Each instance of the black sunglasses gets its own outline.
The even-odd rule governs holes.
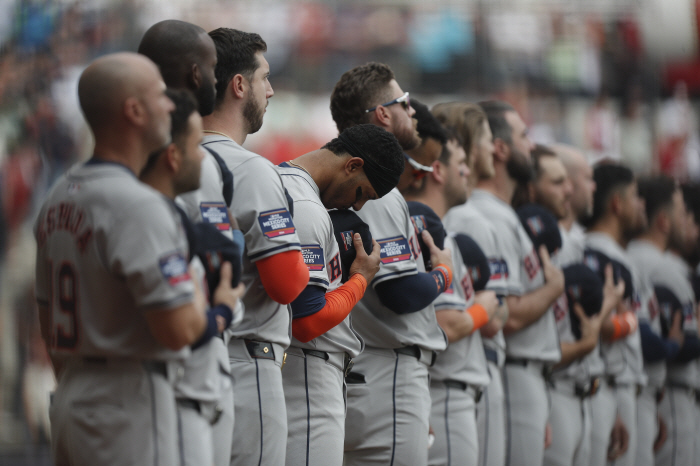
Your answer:
[[[406,92],[405,94],[389,102],[378,105],[366,110],[365,109],[365,113],[369,113],[375,110],[380,106],[384,106],[385,107],[399,103],[401,104],[405,111],[409,109],[410,103],[409,92]]]

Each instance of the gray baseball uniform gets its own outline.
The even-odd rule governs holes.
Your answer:
[[[290,342],[290,317],[288,307],[272,300],[263,287],[255,262],[282,252],[301,249],[279,174],[269,161],[245,149],[230,139],[217,135],[206,135],[202,144],[219,154],[233,174],[236,184],[230,209],[245,237],[246,244],[243,262],[242,282],[247,286],[242,300],[246,310],[241,323],[236,328],[229,328],[226,332],[233,383],[236,422],[234,426],[231,465],[282,464],[286,455],[287,417],[279,414],[286,412],[280,367],[283,361],[284,353]]]
[[[506,464],[511,466],[522,465],[541,465],[543,460],[545,433],[549,410],[548,390],[543,372],[560,359],[560,350],[554,316],[550,309],[535,322],[519,331],[506,335],[506,362],[503,373],[508,440],[506,444]],[[544,277],[537,254],[517,215],[511,206],[486,191],[474,191],[471,200],[484,216],[488,215],[499,234],[503,257],[507,265],[506,294],[519,296],[533,291],[544,285]]]
[[[590,395],[597,389],[598,379],[591,374],[591,358],[599,357],[595,351],[553,372],[551,384],[551,402],[549,422],[552,430],[552,444],[544,453],[544,466],[561,466],[572,465],[588,466],[590,462],[591,442]],[[581,226],[575,223],[569,231],[559,227],[562,240],[562,247],[552,259],[557,266],[562,267],[583,262],[585,235]],[[572,329],[566,294],[553,305],[556,323],[560,342],[571,343],[577,341]]]
[[[362,342],[352,328],[349,314],[344,321],[324,334],[306,343],[293,339],[288,351],[287,363],[282,374],[287,410],[288,429],[286,466],[298,465],[342,466],[345,431],[345,400],[344,379],[346,362],[360,353],[362,349]],[[294,200],[294,217],[306,264],[310,272],[309,284],[321,287],[327,291],[333,291],[341,285],[342,274],[339,249],[334,237],[333,224],[320,198],[319,188],[309,174],[301,169],[290,167],[278,167],[283,183]]]
[[[377,284],[396,278],[415,274],[424,270],[422,255],[406,202],[395,188],[382,198],[368,203],[357,214],[370,227],[373,237],[381,245],[381,260],[380,269],[362,299],[352,311],[354,328],[365,342],[365,350],[355,359],[354,378],[348,377],[345,449],[345,465],[427,465],[430,404],[428,370],[437,351],[445,350],[446,344],[445,336],[437,323],[433,304],[415,313],[398,314],[382,305],[374,288]]]
[[[482,390],[490,381],[480,332],[476,331],[470,335],[449,344],[446,350],[438,355],[434,365],[430,369],[430,392],[432,401],[431,424],[435,434],[435,441],[429,451],[429,466],[460,464],[477,466],[479,457],[478,450],[478,440],[475,407]],[[471,279],[457,245],[449,235],[445,240],[445,247],[452,250],[453,280],[451,286],[434,301],[435,311],[455,310],[464,311],[474,303],[474,291]]]
[[[178,463],[175,401],[171,382],[177,375],[168,373],[166,362],[180,360],[188,356],[189,350],[171,351],[158,344],[148,328],[145,315],[153,308],[174,308],[192,301],[194,288],[187,269],[187,244],[177,211],[163,196],[142,183],[124,166],[95,160],[73,168],[56,182],[39,214],[35,227],[38,249],[36,268],[36,300],[50,309],[51,333],[49,346],[52,357],[65,363],[51,407],[52,447],[56,464],[86,465],[115,463],[151,465],[170,465]]]
[[[482,339],[490,377],[490,381],[476,407],[479,444],[479,466],[504,466],[506,439],[504,396],[502,380],[502,368],[505,361],[505,340],[500,330],[494,337]],[[487,199],[482,190],[474,190],[470,199],[466,204],[452,208],[445,217],[444,222],[446,228],[450,231],[468,234],[475,240],[489,260],[491,275],[486,287],[501,296],[507,295],[506,281],[508,277],[507,265],[503,257],[498,233],[489,218],[475,207]]]
[[[635,464],[639,466],[651,466],[655,465],[653,445],[658,433],[658,408],[657,403],[664,388],[666,380],[666,362],[662,360],[654,363],[644,362],[644,370],[647,376],[648,383],[637,398],[637,449],[635,455]],[[650,242],[641,240],[633,240],[628,244],[627,251],[629,259],[638,273],[640,286],[639,293],[641,301],[647,305],[641,307],[638,315],[640,324],[645,323],[658,335],[662,335],[661,323],[652,280],[653,271],[663,262],[663,252]]]
[[[629,433],[629,447],[626,453],[615,461],[616,465],[633,465],[637,447],[637,419],[636,396],[638,387],[646,385],[646,377],[643,370],[643,362],[639,329],[626,337],[611,344],[602,344],[602,351],[605,364],[607,383],[613,389],[617,412],[624,423]],[[627,305],[638,314],[643,305],[638,290],[642,289],[636,269],[628,260],[628,255],[614,239],[607,234],[596,232],[589,232],[586,237],[586,247],[599,252],[625,266],[629,271],[632,277],[633,288],[631,297]],[[609,420],[611,407],[608,402],[606,394],[598,399],[599,405],[594,397],[593,404],[593,448],[601,447],[596,441],[601,439],[596,435],[609,436],[603,429]],[[604,408],[605,412],[601,413],[598,408]],[[595,264],[587,264],[596,269]],[[605,440],[605,450],[609,441]],[[592,461],[596,459],[594,450]]]
[[[666,394],[659,407],[662,416],[666,423],[668,431],[668,439],[656,455],[656,464],[668,464],[680,466],[696,465],[698,459],[695,455],[695,433],[693,429],[696,427],[694,390],[698,375],[697,361],[694,360],[686,363],[671,362],[668,366]],[[695,312],[695,296],[688,277],[690,270],[682,258],[671,252],[666,252],[662,261],[656,264],[651,273],[654,284],[668,287],[681,302],[684,319],[683,324],[684,333],[697,335],[697,322]]]
[[[176,387],[176,396],[178,400],[178,412],[182,421],[179,426],[182,433],[181,449],[183,450],[184,465],[209,464],[208,459],[201,456],[213,453],[213,461],[216,466],[229,466],[231,455],[231,442],[234,426],[234,398],[228,352],[224,341],[219,338],[214,338],[200,347],[183,363],[185,375]],[[223,184],[220,169],[213,156],[207,150],[202,161],[200,179],[200,189],[179,196],[176,201],[193,222],[202,222],[215,224],[222,233],[232,240],[232,231],[226,203],[222,193]],[[242,315],[243,305],[239,302],[236,311],[236,315]],[[208,444],[212,444],[211,451],[204,447]]]

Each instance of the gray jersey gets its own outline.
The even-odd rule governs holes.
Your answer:
[[[174,205],[159,193],[139,181],[126,167],[113,163],[91,162],[73,168],[56,182],[40,212],[35,227],[38,249],[36,267],[36,300],[49,306],[52,326],[50,348],[55,355],[113,357],[172,360],[186,356],[190,350],[171,351],[158,344],[148,328],[145,314],[155,308],[174,308],[192,301],[194,286],[189,274],[187,261],[188,249],[184,232]]]
[[[366,203],[357,214],[370,228],[373,237],[381,246],[381,258],[380,269],[363,297],[353,310],[353,326],[364,340],[367,346],[382,348],[397,348],[406,346],[417,345],[427,350],[441,351],[446,347],[446,339],[437,322],[432,304],[417,312],[406,314],[398,314],[383,305],[374,289],[376,285],[385,281],[425,271],[423,260],[415,229],[411,221],[406,202],[397,189],[394,189],[380,199]]]
[[[439,354],[434,364],[430,369],[431,380],[457,380],[471,385],[484,386],[490,382],[480,331],[475,332],[457,341],[450,343],[445,351]],[[474,291],[471,278],[464,263],[458,246],[449,235],[445,240],[445,247],[451,249],[453,265],[453,280],[449,288],[439,296],[433,303],[436,312],[455,309],[465,312],[467,308],[474,304]]]
[[[214,224],[227,238],[232,239],[232,229],[226,203],[223,196],[223,184],[221,170],[213,155],[203,148],[206,155],[201,162],[200,188],[196,190],[182,195],[177,198],[178,203],[193,222],[197,223],[201,222]]]
[[[522,296],[544,286],[544,277],[538,256],[530,239],[512,207],[487,191],[474,190],[470,200],[483,215],[490,218],[498,234],[508,272],[506,283],[508,295]],[[506,336],[506,354],[513,357],[555,362],[561,357],[554,315],[550,307],[539,319],[521,330]]]
[[[635,332],[620,340],[602,345],[602,352],[606,367],[606,374],[615,377],[617,383],[624,384],[637,383],[646,385],[646,376],[643,370],[643,361],[640,336],[638,328]],[[627,253],[613,238],[606,234],[598,232],[589,232],[586,236],[586,247],[599,252],[625,266],[629,271],[632,277],[633,285],[632,295],[627,304],[635,313],[645,315],[646,311],[642,310],[642,304],[640,296],[636,290],[640,289],[639,277],[635,267],[629,262]]]
[[[665,286],[673,292],[682,304],[683,320],[683,331],[697,336],[697,318],[695,314],[695,296],[689,278],[689,268],[683,259],[673,252],[667,252],[663,255],[663,259],[651,271],[653,284]],[[691,361],[687,363],[670,363],[668,367],[668,380],[673,382],[690,386],[695,386],[698,378],[698,367],[696,361]]]
[[[643,240],[633,240],[628,244],[627,251],[630,262],[634,265],[639,277],[639,292],[640,300],[647,305],[641,306],[638,316],[640,324],[645,322],[657,335],[662,336],[661,323],[658,304],[655,296],[653,279],[654,271],[663,261],[663,252],[651,243]],[[648,379],[648,384],[656,388],[663,388],[666,378],[666,364],[663,360],[659,362],[651,363],[645,362],[644,369]]]
[[[274,342],[286,348],[290,344],[290,317],[288,307],[271,300],[263,286],[255,262],[282,252],[301,249],[279,174],[273,164],[264,158],[245,149],[230,139],[216,135],[205,135],[203,145],[214,150],[219,154],[233,174],[236,184],[230,209],[245,237],[245,251],[243,262],[242,282],[247,286],[242,300],[245,307],[245,311],[242,322],[234,328],[227,330],[227,336],[234,338]]]
[[[294,201],[294,218],[305,262],[309,270],[309,284],[321,287],[328,291],[333,291],[341,285],[342,274],[339,249],[334,237],[333,224],[320,198],[319,188],[309,174],[303,170],[291,167],[278,167],[284,184]],[[324,334],[306,343],[292,339],[292,346],[330,352],[347,352],[354,358],[362,351],[362,342],[351,326],[351,318],[349,314],[341,323]]]
[[[479,198],[478,190],[474,191],[471,200],[466,203],[449,210],[443,222],[448,231],[467,234],[474,239],[486,256],[489,262],[491,275],[486,287],[501,296],[507,296],[507,285],[508,273],[507,264],[502,255],[502,249],[497,231],[487,216],[483,215],[475,206],[474,200],[474,194]],[[498,353],[498,366],[502,366],[505,360],[505,339],[501,330],[491,338],[486,338],[482,340],[485,347]]]

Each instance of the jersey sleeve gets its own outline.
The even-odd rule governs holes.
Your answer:
[[[280,176],[272,164],[262,157],[252,157],[234,169],[236,186],[230,208],[236,218],[245,237],[248,258],[253,262],[258,260],[281,252],[300,249],[300,244]]]
[[[123,277],[136,305],[144,309],[159,308],[172,309],[193,300],[194,285],[188,269],[188,250],[185,235],[177,213],[166,200],[153,195],[152,199],[141,200],[124,207],[123,214],[115,219],[110,231],[106,231],[106,259],[108,267],[117,275]]]
[[[505,277],[504,282],[507,295],[521,296],[524,292],[524,277],[522,276],[521,263],[520,241],[517,230],[508,229],[498,237],[501,253],[501,267],[504,267],[505,273]]]
[[[302,253],[306,265],[309,271],[309,284],[319,286],[327,290],[333,288],[332,283],[336,285],[342,274],[337,248],[333,235],[332,225],[325,208],[312,201],[304,200],[295,201],[295,211],[294,216],[297,221],[297,234],[300,240]]]
[[[473,289],[464,289],[471,286],[471,282],[468,273],[457,244],[448,237],[446,240],[445,246],[450,248],[452,252],[453,270],[453,279],[449,287],[432,302],[436,311],[447,310],[451,309],[464,310],[468,307],[469,301],[473,301],[473,296],[466,296],[467,291],[473,295]]]
[[[474,225],[470,225],[470,227],[463,230],[468,233],[481,248],[488,260],[490,271],[490,277],[485,289],[491,290],[500,295],[506,295],[510,294],[508,289],[510,274],[509,265],[503,257],[503,249],[499,243],[499,239],[491,228],[483,225],[479,226]]]
[[[418,274],[416,259],[420,256],[420,251],[413,225],[405,202],[397,190],[393,190],[382,199],[367,202],[357,214],[369,227],[373,237],[380,245],[380,269],[371,283],[373,287],[382,282],[403,276]]]

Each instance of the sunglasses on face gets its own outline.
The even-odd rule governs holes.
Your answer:
[[[414,159],[409,156],[408,154],[404,153],[404,156],[406,160],[411,166],[413,169],[413,176],[418,180],[422,179],[428,173],[433,172],[433,167],[423,165],[418,162]]]
[[[365,110],[365,113],[369,113],[374,111],[380,106],[387,107],[398,103],[401,104],[405,111],[410,108],[410,103],[409,92],[406,92],[405,94],[391,101],[373,107],[369,109]]]

